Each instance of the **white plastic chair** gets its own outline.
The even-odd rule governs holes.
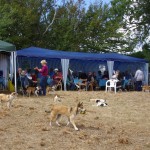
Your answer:
[[[113,87],[116,95],[116,93],[117,88],[119,88],[120,86],[117,87],[117,84],[118,80],[112,79],[111,79],[107,81],[106,84],[106,88],[105,92],[109,91],[108,90],[109,87],[110,92]]]

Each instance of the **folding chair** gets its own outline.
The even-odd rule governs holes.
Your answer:
[[[60,86],[60,88],[61,92],[62,90],[62,80],[60,79],[56,85],[57,90]]]
[[[87,79],[81,79],[78,81],[82,81],[80,82],[79,83],[79,88],[81,91],[81,87],[85,87],[86,92],[87,90]]]

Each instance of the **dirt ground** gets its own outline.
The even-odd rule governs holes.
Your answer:
[[[84,102],[84,106],[87,110],[86,114],[79,114],[76,118],[76,124],[80,131],[75,131],[71,124],[67,127],[65,126],[66,122],[66,118],[64,116],[60,121],[63,126],[59,127],[53,122],[53,128],[50,128],[49,123],[49,113],[46,113],[45,110],[49,110],[49,106],[53,103],[53,96],[49,95],[45,97],[39,97],[37,98],[33,96],[31,98],[19,96],[18,98],[13,101],[13,107],[9,110],[0,108],[0,150],[69,150],[138,150],[150,150],[150,93],[146,92],[123,92],[115,94],[113,93],[105,93],[104,91],[88,92],[82,91],[84,92],[75,91],[77,92],[57,92],[62,98],[62,103],[69,106],[75,106],[79,101]],[[94,107],[92,102],[89,101],[90,98],[102,98],[107,100],[108,106],[106,107]]]

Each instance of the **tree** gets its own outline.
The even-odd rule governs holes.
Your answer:
[[[103,4],[102,2],[94,4],[95,5],[91,4],[84,18],[84,30],[83,30],[85,34],[84,37],[84,42],[82,45],[83,50],[86,51],[86,50],[92,52],[118,52],[125,53],[129,51],[131,51],[131,49],[129,49],[127,45],[128,45],[127,41],[123,38],[122,33],[117,30],[122,27],[123,23],[122,19],[123,17],[124,12],[120,11],[117,11],[118,8],[120,8],[120,4],[117,3],[116,0],[113,2],[111,7],[107,4]]]
[[[57,4],[57,1],[53,0],[26,0],[22,1],[16,0],[12,1],[6,0],[0,0],[0,39],[8,41],[15,44],[18,49],[31,46],[35,46],[53,49],[72,51],[97,52],[119,52],[121,53],[132,52],[132,43],[123,37],[123,33],[118,30],[124,26],[123,16],[126,10],[126,0],[112,0],[111,5],[105,4],[101,1],[98,3],[91,4],[88,9],[85,7],[84,0],[71,0],[65,1],[60,5]]]
[[[51,28],[47,34],[47,37],[49,37],[49,46],[47,46],[53,48],[51,49],[56,49],[70,51],[80,51],[80,44],[82,40],[80,32],[81,28],[80,29],[81,21],[82,19],[85,14],[85,10],[83,6],[83,2],[82,0],[75,2],[74,2],[71,0],[58,7],[57,12],[56,19],[51,27]],[[51,17],[53,16],[49,16],[51,21]]]
[[[136,31],[135,33],[138,39],[143,42],[148,35],[149,37],[150,23],[150,10],[149,12],[150,5],[150,1],[148,0],[141,0],[143,1],[139,0],[131,0],[131,1],[128,13],[129,14],[129,18],[128,22],[130,25],[130,27],[133,27],[134,25],[134,31]]]
[[[44,19],[47,14],[52,12],[49,10],[53,8],[53,1],[51,0],[46,0],[48,1],[42,0],[36,0],[21,1],[15,0],[11,1],[5,0],[0,0],[0,38],[7,41],[14,43],[18,49],[31,46],[32,45],[44,45],[43,43],[42,35],[46,27],[42,24],[46,24]]]
[[[125,22],[124,26],[126,37],[132,44],[135,48],[138,45],[143,45],[147,43],[148,45],[149,41],[148,39],[150,32],[149,34],[150,26],[150,11],[149,13],[150,1],[148,0],[127,0],[126,11],[124,17],[124,22]]]

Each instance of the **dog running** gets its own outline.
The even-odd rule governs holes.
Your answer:
[[[14,100],[16,98],[18,94],[15,92],[14,92],[10,94],[0,94],[0,101],[2,106],[4,104],[2,103],[7,103],[7,108],[8,106],[9,110],[12,105],[13,98]]]
[[[83,112],[85,112],[86,111],[83,106],[83,105],[84,104],[79,102],[73,109],[73,107],[69,107],[62,105],[53,105],[52,103],[51,107],[50,120],[50,126],[52,126],[52,121],[56,121],[56,123],[59,127],[60,125],[58,121],[61,116],[61,115],[65,115],[67,117],[68,121],[66,126],[68,126],[70,123],[70,121],[76,131],[79,130],[76,125],[74,121],[76,116],[80,113]]]

